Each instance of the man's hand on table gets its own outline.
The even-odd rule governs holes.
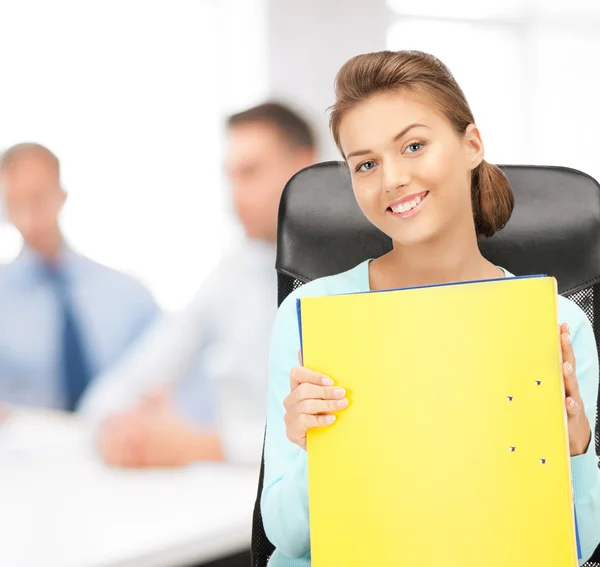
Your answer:
[[[102,425],[99,435],[99,450],[104,461],[109,465],[120,467],[178,467],[197,461],[220,461],[224,458],[219,438],[215,435],[203,432],[195,425],[188,422],[177,413],[172,400],[171,392],[166,388],[153,393],[136,406],[128,411],[112,416]]]

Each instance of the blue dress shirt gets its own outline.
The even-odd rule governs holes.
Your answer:
[[[64,410],[68,404],[64,390],[61,348],[63,318],[60,302],[44,270],[43,259],[26,246],[15,261],[0,268],[0,402],[30,405]],[[63,249],[56,263],[62,272],[68,275],[72,309],[77,321],[92,376],[101,372],[114,363],[143,330],[151,323],[158,311],[156,304],[147,290],[135,279],[94,262],[67,249]]]

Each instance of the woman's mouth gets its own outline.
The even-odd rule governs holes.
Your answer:
[[[421,193],[407,196],[393,203],[386,211],[396,217],[403,218],[407,218],[412,216],[418,212],[422,208],[422,204],[428,195],[429,191],[426,191]]]

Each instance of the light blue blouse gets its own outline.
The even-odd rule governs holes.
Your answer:
[[[286,438],[283,401],[289,393],[289,374],[292,367],[297,365],[297,354],[300,349],[296,302],[299,297],[329,295],[370,291],[368,261],[367,261],[344,273],[310,282],[291,293],[282,304],[278,312],[271,341],[269,399],[265,453],[265,472],[261,506],[264,527],[269,540],[277,547],[269,562],[269,567],[308,567],[311,563],[310,551],[307,464],[306,452]],[[583,562],[592,554],[600,540],[600,474],[593,439],[584,455],[571,458],[574,494]],[[595,427],[599,376],[597,348],[591,324],[583,312],[574,302],[559,295],[558,306],[560,321],[568,323],[577,362],[577,376],[583,401],[593,432]],[[505,271],[507,277],[513,276]]]

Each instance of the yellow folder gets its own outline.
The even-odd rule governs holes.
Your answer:
[[[312,567],[572,567],[578,565],[558,322],[556,280],[539,276],[346,295],[302,298],[298,302],[304,366],[332,377],[337,385],[346,388],[350,403],[331,427],[310,430],[308,438],[308,466]]]

